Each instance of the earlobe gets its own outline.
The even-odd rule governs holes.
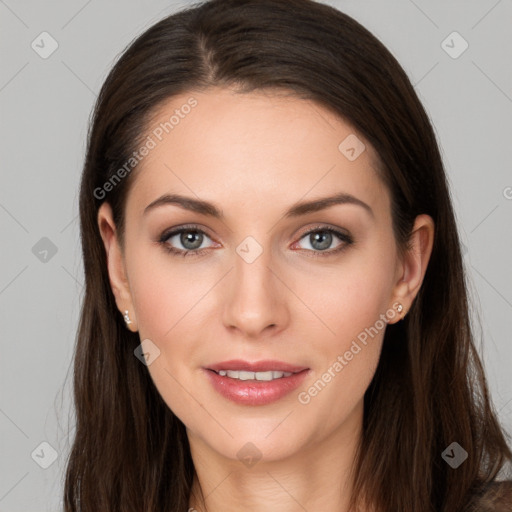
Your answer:
[[[99,207],[97,219],[100,233],[105,249],[110,285],[116,301],[117,307],[125,319],[126,327],[132,331],[136,331],[135,313],[133,305],[123,256],[116,232],[116,227],[113,218],[112,210],[109,203],[105,202]],[[127,310],[129,314],[130,323],[126,322]]]
[[[393,291],[393,303],[401,303],[403,311],[398,315],[403,318],[408,310],[409,311],[414,300],[421,287],[431,255],[434,238],[435,226],[432,218],[429,215],[423,214],[416,217],[410,238],[410,249],[405,253],[403,261],[400,267],[401,273]]]

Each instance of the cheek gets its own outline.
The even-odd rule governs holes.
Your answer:
[[[201,285],[201,280],[194,271],[193,265],[186,268],[172,263],[176,259],[171,255],[166,255],[163,249],[154,248],[133,256],[129,270],[131,291],[137,316],[138,327],[141,337],[159,340],[172,338],[173,330],[179,327],[181,323],[187,324],[187,315],[195,306],[207,290],[204,281]]]
[[[333,266],[329,272],[322,270],[303,273],[294,279],[295,283],[294,290],[304,301],[313,313],[329,327],[331,338],[340,342],[356,337],[363,329],[371,326],[379,319],[381,314],[386,314],[390,303],[393,285],[393,261],[392,254],[386,254],[381,251],[362,250],[357,252],[353,252],[341,261],[338,267]]]
[[[327,331],[315,345],[315,370],[306,384],[298,391],[297,399],[307,417],[321,419],[317,429],[326,435],[353,416],[357,407],[361,406],[365,393],[373,378],[378,365],[386,323],[379,317],[383,313],[382,302],[375,295],[367,296],[357,287],[347,292],[336,304],[331,304],[320,313],[334,333]]]
[[[389,316],[387,308],[389,292],[384,283],[376,281],[372,275],[365,273],[361,274],[353,274],[349,277],[329,280],[329,286],[321,293],[308,296],[312,301],[311,308],[328,328],[324,330],[315,351],[322,363],[322,368],[326,370],[342,357],[343,370],[338,366],[338,374],[344,373],[349,389],[356,387],[360,381],[368,380],[378,361],[382,341]]]

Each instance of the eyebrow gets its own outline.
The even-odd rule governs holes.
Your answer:
[[[374,213],[368,204],[348,193],[339,193],[334,195],[314,200],[295,203],[284,215],[285,218],[293,218],[320,211],[335,205],[350,204],[361,206],[368,212],[373,219]],[[177,194],[165,194],[155,200],[145,207],[143,215],[158,207],[166,205],[173,205],[207,216],[213,217],[220,220],[224,218],[223,211],[212,203],[206,201],[184,196]]]

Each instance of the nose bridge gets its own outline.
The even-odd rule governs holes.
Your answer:
[[[261,243],[249,235],[237,246],[234,261],[234,269],[231,275],[229,299],[226,304],[225,319],[226,326],[233,326],[250,336],[256,336],[269,326],[282,326],[285,320],[284,316],[285,310],[283,291],[279,289],[279,281],[274,275],[272,252],[270,245],[270,237],[261,238]]]

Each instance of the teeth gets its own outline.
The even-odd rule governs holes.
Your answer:
[[[221,376],[228,376],[226,377],[242,380],[250,380],[269,381],[280,378],[285,377],[291,376],[292,372],[272,371],[259,372],[243,371],[221,370],[217,373]]]

